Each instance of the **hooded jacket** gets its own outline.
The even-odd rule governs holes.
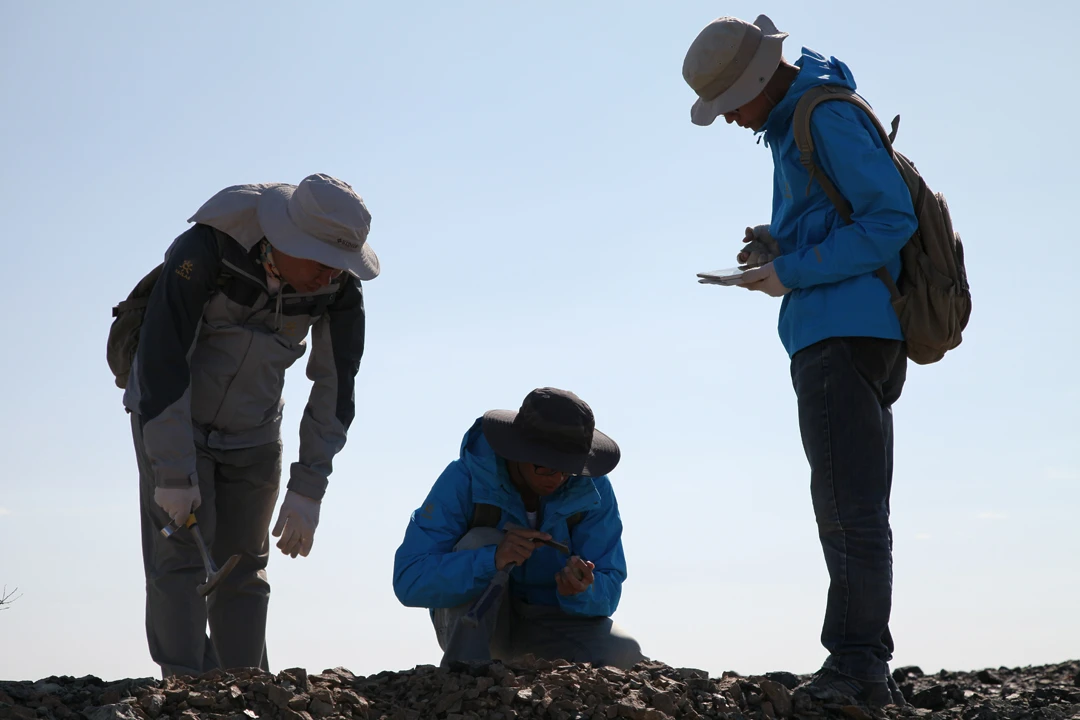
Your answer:
[[[822,102],[810,117],[815,162],[853,207],[852,223],[845,226],[824,191],[801,164],[792,129],[793,112],[800,97],[810,88],[828,83],[856,90],[853,74],[843,62],[804,49],[796,65],[801,71],[783,99],[771,112],[762,130],[774,160],[774,184],[770,231],[782,254],[772,262],[779,280],[792,291],[783,297],[779,317],[779,335],[789,355],[829,337],[860,336],[902,340],[903,335],[886,286],[873,272],[884,266],[895,280],[900,270],[899,252],[918,226],[910,193],[870,118],[858,108],[846,102]]]
[[[394,592],[404,606],[448,609],[477,598],[496,573],[495,546],[454,552],[454,546],[468,530],[475,502],[496,505],[501,509],[499,529],[509,522],[528,528],[523,500],[511,482],[505,461],[496,455],[483,434],[479,418],[462,439],[459,459],[451,463],[440,475],[421,506],[413,512],[403,540],[395,555],[393,580]],[[614,494],[607,476],[593,478],[573,476],[551,495],[541,499],[540,520],[537,529],[568,545],[572,553],[595,564],[593,584],[584,592],[570,596],[558,595],[554,576],[565,566],[566,556],[543,544],[535,549],[529,559],[510,573],[510,594],[530,604],[556,606],[569,614],[585,616],[610,616],[616,611],[627,574],[621,539],[622,524]],[[568,530],[567,518],[584,510],[581,521]]]
[[[313,384],[301,422],[298,461],[291,466],[288,488],[317,501],[324,496],[335,455],[343,448],[355,411],[354,382],[364,350],[365,314],[360,282],[345,272],[338,282],[311,294],[296,292],[287,284],[271,297],[258,253],[257,231],[244,239],[247,245],[216,228],[197,222],[173,242],[166,254],[162,270],[149,299],[123,404],[140,418],[144,444],[158,487],[179,487],[197,484],[196,444],[225,451],[280,441],[285,371],[306,352],[309,330],[312,346],[306,374]]]

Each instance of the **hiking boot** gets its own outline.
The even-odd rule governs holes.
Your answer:
[[[810,695],[823,700],[832,700],[837,695],[853,699],[856,703],[870,707],[881,707],[894,703],[893,696],[887,683],[883,681],[879,682],[866,682],[857,680],[829,669],[823,669],[815,673],[812,679],[804,688]]]
[[[893,704],[899,707],[908,707],[909,704],[892,675],[890,675],[887,681],[887,685],[892,697]]]

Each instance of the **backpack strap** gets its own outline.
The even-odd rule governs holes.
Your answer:
[[[352,276],[343,272],[339,281],[335,289],[332,293],[328,293],[318,296],[316,301],[315,308],[312,314],[316,316],[321,316],[326,312],[330,305],[338,299],[345,291],[352,280]]]
[[[501,517],[501,508],[495,505],[480,503],[474,503],[473,514],[468,527],[470,530],[476,527],[497,527]],[[571,515],[567,519],[568,530],[572,530],[575,526],[579,524],[585,515],[584,510]]]
[[[470,530],[476,527],[489,527],[493,528],[497,527],[501,517],[501,508],[495,505],[480,503],[475,503],[472,517],[468,527]]]
[[[117,318],[121,313],[144,308],[148,305],[149,297],[144,297],[134,298],[122,301],[112,308],[112,317]]]
[[[807,189],[807,194],[815,178],[846,224],[851,224],[852,207],[825,173],[821,172],[813,160],[814,148],[810,122],[812,112],[820,103],[832,100],[841,100],[857,106],[867,114],[878,131],[884,145],[895,164],[896,158],[892,144],[899,127],[899,114],[891,122],[892,132],[887,132],[869,104],[851,89],[832,85],[821,85],[806,91],[797,102],[792,123],[795,143],[800,155],[800,163],[808,172],[810,180]],[[898,288],[886,269],[882,267],[876,270],[876,275],[884,282],[894,300],[900,296]]]

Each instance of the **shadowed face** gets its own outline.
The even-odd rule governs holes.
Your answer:
[[[272,253],[275,265],[283,280],[297,290],[301,292],[314,292],[329,285],[335,279],[341,275],[342,271],[325,265],[316,261],[291,256],[273,247]]]
[[[754,99],[734,110],[723,114],[723,116],[728,124],[733,123],[756,132],[764,126],[772,109],[772,105],[764,92],[758,94]]]
[[[555,470],[531,463],[515,462],[519,476],[528,489],[540,497],[544,497],[550,495],[556,491],[571,477],[572,473]]]

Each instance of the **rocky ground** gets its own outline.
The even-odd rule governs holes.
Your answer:
[[[917,667],[898,668],[893,674],[911,705],[873,709],[856,706],[850,698],[817,696],[797,687],[810,678],[783,672],[744,677],[730,671],[711,679],[706,672],[649,662],[628,671],[527,659],[519,663],[479,665],[446,670],[429,666],[362,677],[340,667],[314,676],[299,668],[272,674],[256,670],[210,673],[197,678],[141,679],[107,682],[95,677],[52,677],[34,682],[0,682],[0,720],[416,720],[435,718],[450,720],[514,720],[518,718],[664,720],[668,718],[725,718],[729,720],[883,720],[894,718],[927,718],[931,720],[1061,720],[1080,717],[1080,661],[1050,666],[925,674]]]

